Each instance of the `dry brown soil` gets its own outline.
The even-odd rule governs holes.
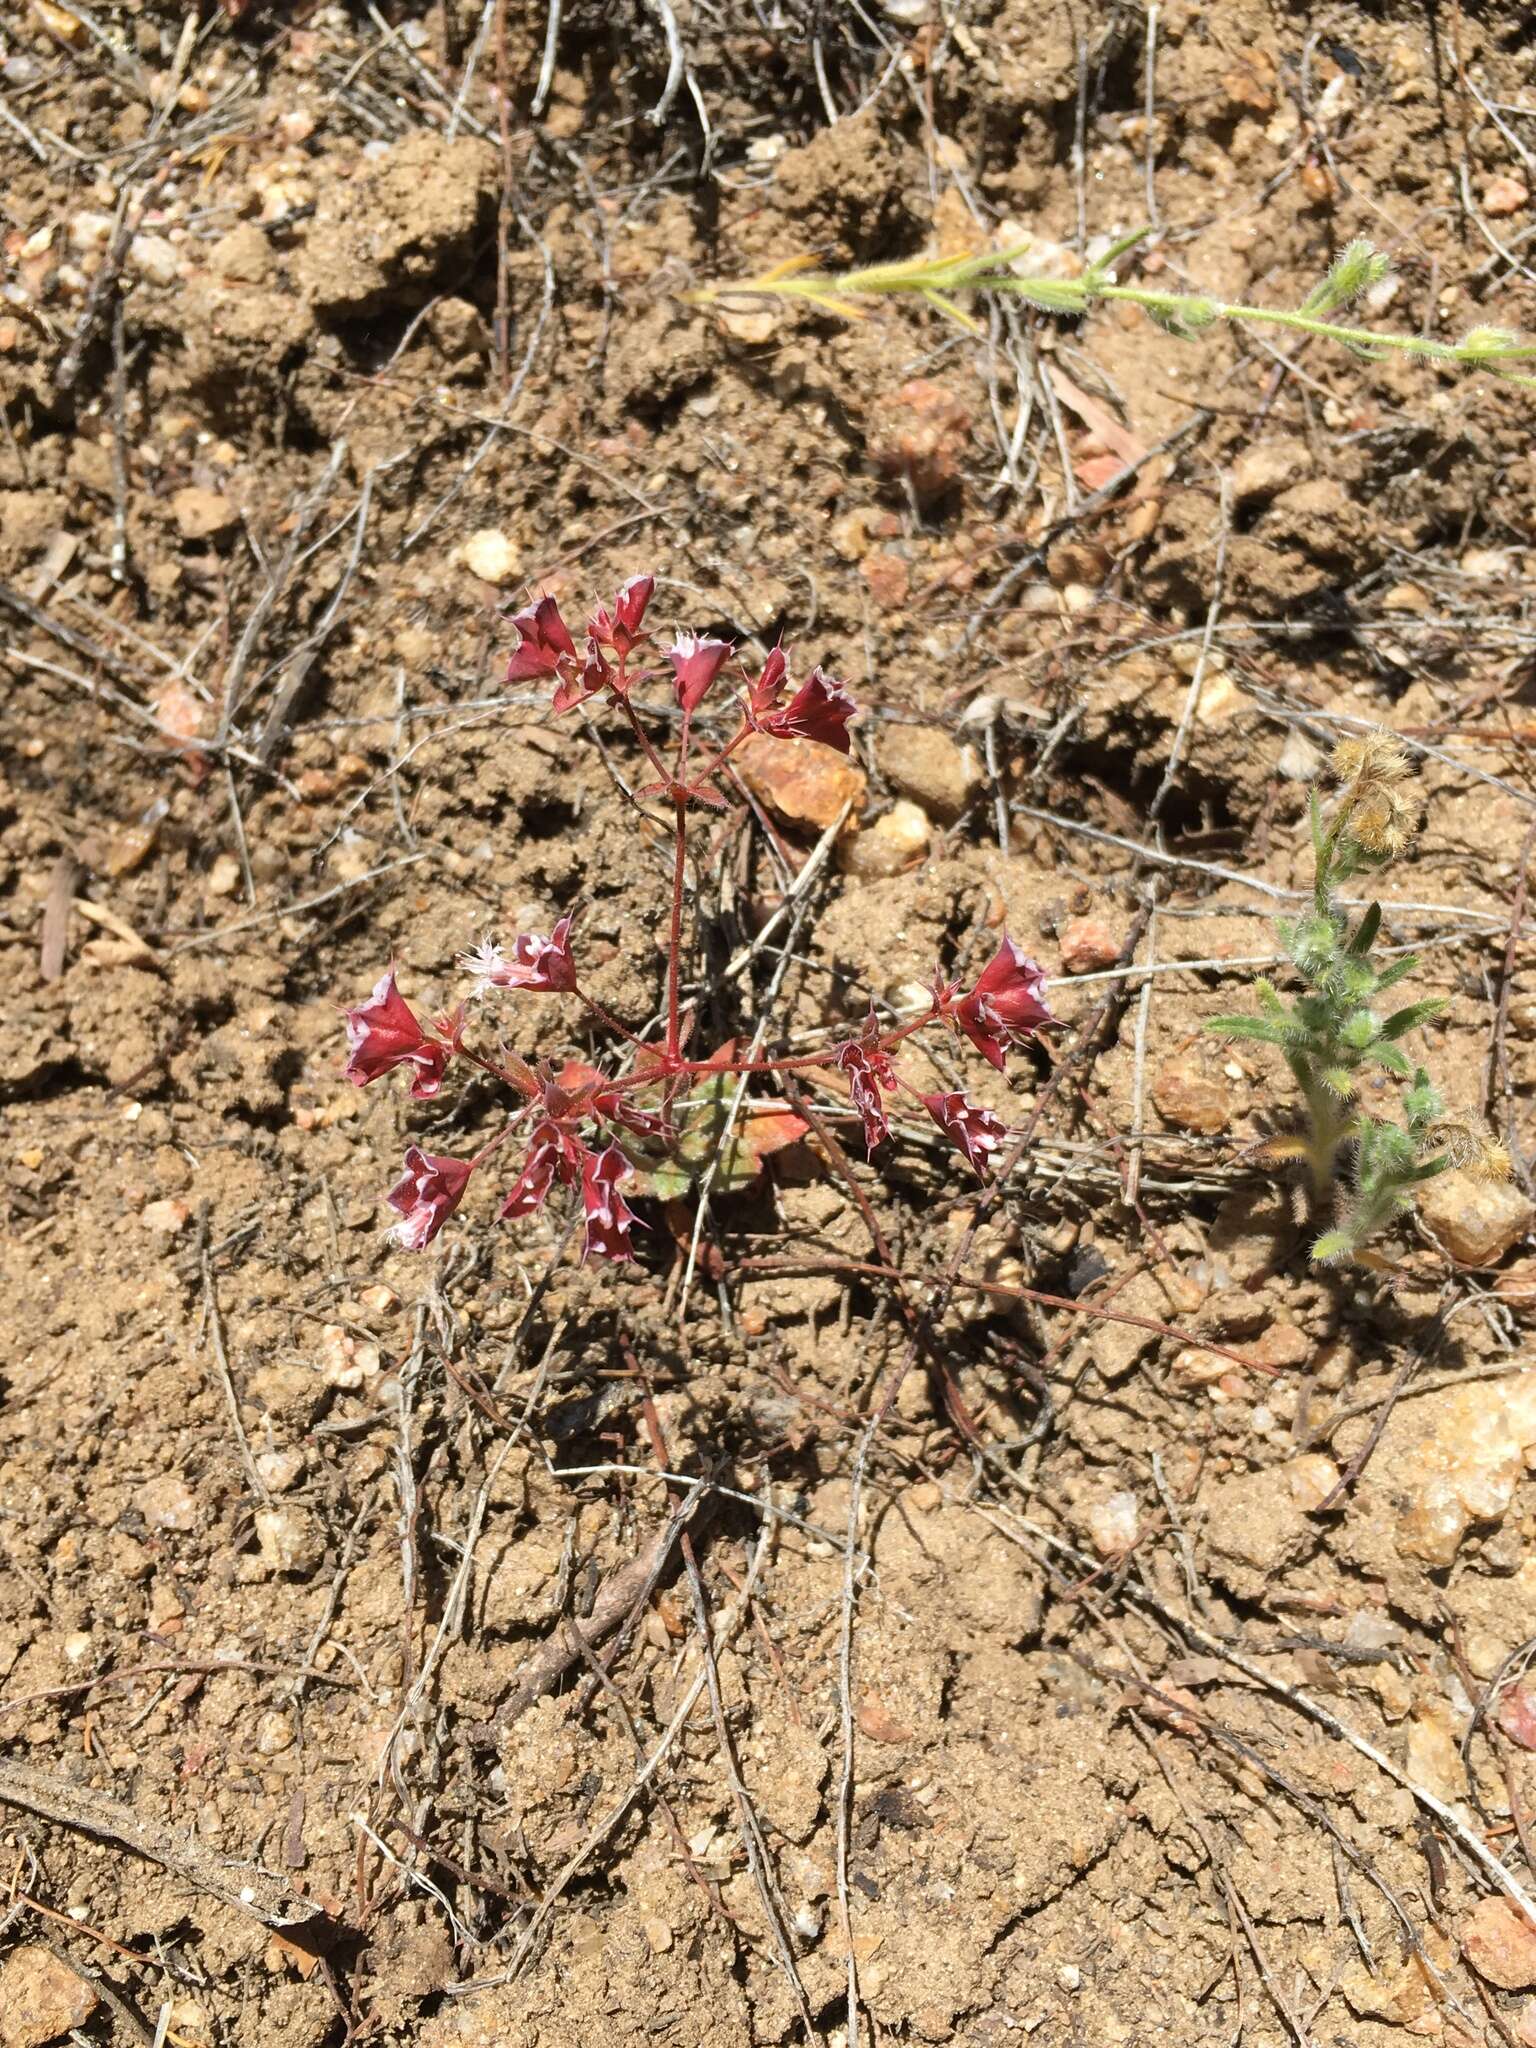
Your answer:
[[[1356,232],[1394,257],[1368,316],[1403,333],[1536,326],[1536,88],[1528,7],[1312,5],[566,0],[540,115],[544,5],[250,6],[186,21],[164,0],[13,0],[0,23],[1,796],[0,2045],[151,2040],[248,2048],[830,2042],[1173,2048],[1536,2042],[1536,1935],[1504,1895],[1536,1890],[1536,1702],[1520,1684],[1536,1621],[1531,1209],[1536,982],[1530,959],[1535,507],[1531,393],[1409,362],[1363,362],[1275,330],[1178,341],[1124,308],[1072,325],[983,305],[975,336],[910,303],[847,324],[785,306],[706,313],[682,294],[807,251],[840,265],[1031,236],[1048,267],[1156,217],[1124,274],[1294,306]],[[423,1258],[390,1245],[379,1200],[407,1139],[463,1152],[496,1126],[490,1088],[452,1086],[432,1104],[342,1082],[339,1016],[392,959],[423,1010],[455,999],[457,950],[573,913],[595,990],[636,1022],[660,994],[666,854],[625,801],[635,750],[503,684],[507,601],[547,587],[577,611],[640,567],[658,573],[657,615],[826,662],[860,697],[856,830],[741,967],[819,835],[761,801],[705,829],[684,943],[708,1031],[818,1043],[1009,931],[1050,969],[1064,1030],[999,1079],[962,1047],[930,1067],[1036,1133],[965,1269],[1059,1304],[958,1289],[870,1449],[851,1565],[846,1543],[854,1457],[977,1206],[959,1162],[912,1123],[848,1184],[810,1143],[710,1210],[685,1302],[689,1214],[649,1206],[639,1267],[581,1269],[562,1209],[506,1227],[472,1204]],[[1457,1180],[1385,1241],[1383,1270],[1317,1275],[1297,1192],[1255,1153],[1291,1112],[1279,1062],[1199,1033],[1277,950],[1271,917],[1308,878],[1306,786],[1345,720],[1385,721],[1416,746],[1424,830],[1386,882],[1386,942],[1424,948],[1408,992],[1446,1000],[1415,1046],[1456,1105],[1508,1136],[1517,1177],[1495,1198]],[[580,1013],[531,998],[499,1013],[523,1054],[592,1055]],[[673,1472],[700,1482],[684,1568],[643,1402],[647,1383]],[[661,120],[671,11],[686,71]]]

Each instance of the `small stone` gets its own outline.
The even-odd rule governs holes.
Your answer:
[[[831,523],[828,533],[833,550],[841,560],[850,563],[860,561],[868,551],[871,537],[884,515],[873,507],[859,506],[839,514]]]
[[[1205,1135],[1217,1135],[1226,1129],[1232,1112],[1231,1097],[1217,1069],[1214,1073],[1199,1049],[1193,1048],[1174,1056],[1161,1067],[1152,1084],[1152,1099],[1161,1117],[1177,1128]]]
[[[1483,210],[1489,215],[1496,218],[1507,217],[1519,212],[1528,204],[1530,196],[1529,188],[1521,178],[1513,174],[1503,173],[1493,177],[1484,184],[1482,196]]]
[[[732,308],[716,308],[715,316],[720,328],[728,338],[749,346],[759,346],[773,339],[778,323],[774,314],[766,309]]]
[[[843,843],[838,860],[844,872],[859,879],[885,879],[900,874],[925,857],[930,843],[930,823],[920,805],[901,799],[867,829],[854,834]]]
[[[175,245],[164,236],[142,233],[132,237],[128,251],[128,264],[149,282],[165,286],[176,284],[181,272],[180,258]]]
[[[283,1573],[304,1573],[318,1563],[322,1548],[320,1527],[315,1517],[307,1511],[293,1508],[264,1508],[257,1511],[253,1519],[262,1560],[274,1570]]]
[[[99,2004],[97,1994],[76,1972],[45,1948],[22,1944],[11,1951],[0,1970],[0,2048],[42,2048],[84,2025]]]
[[[342,1325],[324,1325],[321,1330],[319,1346],[322,1370],[327,1384],[348,1391],[359,1389],[365,1380],[375,1378],[381,1370],[381,1357],[378,1347],[366,1339],[358,1339]]]
[[[122,827],[112,834],[105,848],[100,865],[103,872],[114,879],[137,869],[154,849],[158,840],[158,826],[153,824]]]
[[[643,1920],[643,1928],[647,1942],[653,1953],[660,1954],[668,1952],[673,1947],[674,1933],[670,1925],[659,1917],[651,1916]]]
[[[1536,1215],[1536,1207],[1514,1184],[1482,1181],[1466,1171],[1450,1171],[1427,1182],[1419,1199],[1419,1216],[1453,1259],[1467,1266],[1480,1267],[1494,1264],[1529,1230]]]
[[[1432,1996],[1429,1981],[1414,1957],[1383,1971],[1373,1972],[1357,1959],[1348,1963],[1338,1979],[1340,1991],[1356,2015],[1404,2028],[1421,2019],[1431,2010]]]
[[[1323,756],[1321,750],[1297,727],[1292,727],[1288,733],[1276,763],[1276,772],[1284,779],[1309,785],[1316,780],[1322,765]]]
[[[1268,501],[1305,480],[1313,472],[1314,462],[1306,443],[1299,438],[1285,437],[1257,443],[1238,454],[1231,471],[1233,500],[1239,505]]]
[[[1384,593],[1382,604],[1384,609],[1414,615],[1424,615],[1431,609],[1433,601],[1431,595],[1423,586],[1410,582],[1401,582],[1393,585]]]
[[[1536,1750],[1536,1686],[1528,1679],[1523,1679],[1501,1693],[1494,1717],[1501,1731],[1520,1747],[1527,1750]]]
[[[1090,917],[1070,919],[1061,929],[1059,935],[1060,960],[1063,972],[1073,975],[1101,972],[1114,967],[1120,958],[1122,939],[1104,920]]]
[[[1129,1491],[1118,1491],[1089,1509],[1084,1520],[1091,1542],[1101,1557],[1117,1557],[1128,1551],[1136,1543],[1140,1530],[1137,1495]]]
[[[1286,1468],[1287,1477],[1291,1498],[1303,1512],[1314,1512],[1338,1485],[1341,1474],[1333,1460],[1320,1453],[1307,1453],[1291,1461]]]
[[[849,823],[857,819],[867,794],[867,777],[852,760],[817,742],[806,739],[781,740],[763,735],[752,735],[733,757],[744,782],[761,801],[785,823],[814,826],[819,832],[834,824],[846,805],[850,805]]]
[[[451,363],[483,355],[488,349],[489,339],[485,323],[479,312],[469,301],[454,296],[437,300],[427,317],[428,330],[441,353]]]
[[[1418,1705],[1410,1716],[1406,1737],[1405,1769],[1409,1777],[1441,1800],[1451,1804],[1466,1797],[1468,1785],[1456,1729],[1444,1704],[1438,1700]]]
[[[931,380],[918,378],[875,400],[865,440],[869,457],[876,470],[887,477],[908,479],[920,504],[941,497],[960,481],[962,460],[970,442],[972,424],[970,410],[955,392]]]
[[[304,1452],[298,1446],[284,1449],[264,1451],[256,1456],[255,1462],[258,1475],[270,1492],[279,1493],[289,1490],[303,1474],[306,1462]]]
[[[146,1227],[167,1235],[175,1235],[185,1228],[191,1217],[191,1210],[188,1204],[178,1198],[166,1198],[146,1204],[140,1214],[140,1220]]]
[[[1317,1526],[1305,1520],[1301,1509],[1293,1498],[1287,1466],[1274,1466],[1215,1482],[1204,1501],[1207,1508],[1205,1534],[1213,1576],[1244,1598],[1258,1597],[1272,1586],[1276,1574],[1316,1542]]]
[[[500,585],[513,579],[517,572],[518,559],[508,535],[497,529],[484,528],[470,535],[462,544],[458,552],[460,561],[476,576],[487,583]]]
[[[1464,1958],[1487,1981],[1504,1990],[1521,1990],[1536,1986],[1536,1930],[1511,1901],[1501,1895],[1481,1898],[1460,1925],[1460,1940]]]
[[[175,491],[170,501],[171,514],[183,540],[194,542],[223,538],[232,533],[239,522],[239,509],[223,494],[195,485],[190,485]]]
[[[208,254],[209,273],[221,282],[245,285],[261,284],[270,276],[277,264],[272,241],[255,222],[244,222],[216,241]]]
[[[888,551],[877,551],[866,556],[860,566],[860,574],[875,604],[883,611],[897,611],[906,603],[910,588],[910,573],[908,564],[902,556]]]
[[[970,745],[960,745],[935,726],[891,725],[881,730],[876,751],[881,770],[896,792],[915,801],[930,816],[948,824],[958,819],[983,785],[984,773],[979,756]]]
[[[83,211],[73,216],[69,224],[68,239],[73,248],[86,252],[105,249],[112,240],[115,224],[111,215],[95,211]]]
[[[228,853],[219,853],[211,864],[206,883],[207,894],[216,898],[225,898],[234,894],[241,881],[241,869],[236,857]]]
[[[185,1532],[193,1529],[196,1519],[196,1499],[180,1474],[166,1473],[139,1486],[133,1497],[135,1507],[151,1529]]]
[[[270,1710],[258,1718],[255,1731],[255,1745],[259,1755],[268,1756],[280,1754],[292,1746],[295,1739],[294,1723],[288,1714]]]

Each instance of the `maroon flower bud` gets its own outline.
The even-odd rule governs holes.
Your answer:
[[[582,1175],[582,1199],[586,1222],[582,1258],[628,1259],[634,1256],[630,1235],[636,1218],[617,1190],[617,1183],[631,1173],[630,1164],[616,1146],[609,1145],[600,1155],[588,1155]]]
[[[859,1040],[849,1041],[838,1048],[834,1062],[848,1078],[851,1098],[862,1119],[865,1141],[869,1154],[888,1136],[888,1125],[880,1094],[881,1086],[893,1090],[899,1083],[889,1055],[878,1044],[878,1024],[871,1009]]]
[[[367,1001],[344,1012],[349,1057],[344,1076],[361,1087],[400,1065],[412,1066],[411,1095],[422,1100],[437,1094],[450,1054],[450,1047],[430,1040],[397,988],[393,966],[382,976]]]
[[[585,1156],[584,1150],[574,1138],[552,1121],[544,1120],[534,1127],[520,1176],[505,1198],[498,1212],[499,1219],[508,1220],[530,1213],[540,1207],[547,1197],[557,1174],[564,1182],[574,1179]]]
[[[558,715],[600,692],[614,682],[614,672],[603,656],[596,640],[589,637],[586,647],[586,656],[580,671],[566,673],[557,685],[552,701],[552,709]]]
[[[780,701],[787,678],[787,656],[782,646],[775,646],[770,652],[756,681],[750,686],[749,699],[751,714],[754,719],[761,719],[773,711]]]
[[[1056,1020],[1042,999],[1046,978],[1044,970],[1026,957],[1016,944],[1005,936],[998,950],[971,992],[957,1001],[947,997],[943,1008],[983,1055],[1000,1071],[1005,1068],[1005,1048],[1022,1042]]]
[[[773,736],[785,738],[804,737],[833,748],[846,756],[851,749],[846,725],[859,707],[840,682],[825,675],[818,666],[782,710],[760,719],[760,730]]]
[[[510,958],[496,945],[487,943],[460,956],[458,965],[478,978],[482,987],[515,988],[551,992],[572,992],[578,984],[569,946],[570,916],[559,919],[548,938],[535,934],[521,935],[514,940]]]
[[[403,1218],[389,1233],[406,1249],[420,1250],[429,1244],[461,1199],[474,1167],[472,1163],[449,1157],[424,1154],[417,1146],[408,1146],[405,1155],[405,1173],[385,1199]]]
[[[617,1124],[638,1135],[651,1136],[664,1133],[668,1127],[664,1116],[640,1108],[628,1095],[617,1090],[599,1088],[593,1092],[588,1105],[590,1114]]]
[[[521,642],[509,659],[505,680],[511,682],[559,674],[562,661],[576,660],[576,648],[553,596],[544,596],[533,606],[514,615],[512,622],[519,632]]]
[[[695,710],[707,694],[732,650],[731,643],[683,632],[666,653],[674,668],[676,696],[681,707],[688,712]]]
[[[934,1093],[922,1097],[924,1105],[937,1126],[958,1148],[978,1174],[984,1174],[987,1161],[1006,1136],[1006,1127],[992,1111],[970,1102],[962,1092]]]
[[[589,623],[589,630],[594,640],[611,647],[620,657],[628,657],[642,637],[641,624],[655,587],[655,577],[647,574],[629,578],[620,589],[611,612],[606,607],[597,607]]]

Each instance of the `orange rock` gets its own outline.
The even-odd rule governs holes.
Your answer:
[[[1480,1976],[1501,1989],[1518,1990],[1536,1986],[1536,1930],[1514,1904],[1502,1895],[1480,1899],[1461,1924],[1460,1937],[1463,1955]]]
[[[1162,1066],[1152,1084],[1152,1101],[1165,1120],[1183,1130],[1214,1136],[1225,1130],[1232,1110],[1229,1094],[1218,1075],[1212,1074],[1196,1051],[1176,1055]]]
[[[827,746],[805,739],[780,740],[756,734],[740,748],[733,761],[748,788],[779,818],[790,825],[810,825],[821,831],[834,824],[845,806],[851,804],[849,823],[856,821],[867,796],[867,776],[856,764]]]
[[[885,610],[897,610],[906,602],[910,587],[909,565],[902,557],[891,552],[881,551],[866,556],[860,566],[860,573],[875,603]]]
[[[1517,175],[1506,173],[1494,176],[1486,182],[1483,188],[1483,208],[1486,213],[1495,217],[1507,217],[1521,211],[1528,203],[1530,196],[1528,185]]]
[[[867,435],[867,450],[874,467],[885,476],[908,478],[919,501],[940,497],[958,483],[972,428],[971,411],[953,390],[921,377],[876,400]]]
[[[1114,966],[1120,957],[1121,940],[1102,919],[1083,917],[1069,920],[1060,931],[1060,960],[1064,972],[1074,975],[1106,970]]]

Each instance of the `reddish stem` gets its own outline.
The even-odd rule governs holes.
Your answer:
[[[674,859],[671,913],[667,968],[667,1026],[666,1051],[669,1061],[677,1060],[680,1050],[679,994],[682,915],[686,868],[686,797],[674,796]],[[686,719],[683,743],[686,747]]]

